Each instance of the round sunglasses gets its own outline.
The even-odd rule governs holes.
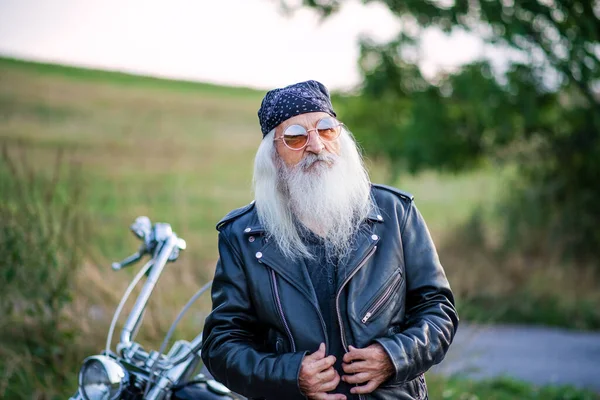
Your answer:
[[[343,124],[333,117],[325,117],[318,121],[315,128],[307,130],[304,126],[295,124],[287,127],[281,137],[273,139],[275,140],[282,140],[285,146],[292,150],[302,150],[307,146],[309,139],[309,133],[312,131],[316,131],[320,139],[328,142],[336,140],[340,135]]]

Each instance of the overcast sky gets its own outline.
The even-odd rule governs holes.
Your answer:
[[[357,1],[349,0],[338,14],[322,23],[312,10],[302,10],[289,17],[281,13],[276,0],[0,0],[0,55],[169,77],[269,89],[308,79],[317,79],[333,89],[349,88],[360,82],[357,67],[359,34],[367,34],[379,40],[392,38],[399,30],[398,22],[385,7],[378,4],[362,5]],[[463,34],[447,39],[439,32],[430,32],[424,37],[423,52],[425,59],[422,67],[425,73],[432,73],[438,68],[451,68],[475,58],[482,50],[481,41]]]

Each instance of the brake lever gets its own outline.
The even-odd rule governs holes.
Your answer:
[[[145,247],[143,244],[138,251],[130,256],[119,262],[113,262],[111,266],[111,268],[115,271],[117,271],[125,268],[135,263],[140,260],[145,253]]]

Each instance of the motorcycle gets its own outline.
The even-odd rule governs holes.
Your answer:
[[[202,332],[190,342],[183,340],[177,340],[165,355],[164,350],[181,318],[199,296],[209,289],[211,282],[205,285],[190,299],[176,318],[166,335],[158,351],[146,351],[134,339],[141,324],[146,306],[154,288],[167,263],[176,261],[181,251],[186,249],[186,241],[177,236],[168,223],[151,223],[149,218],[142,216],[135,220],[130,229],[142,242],[137,252],[121,261],[112,264],[112,269],[118,271],[136,263],[146,255],[150,255],[150,259],[141,269],[128,286],[115,312],[110,326],[105,349],[100,354],[89,357],[84,360],[78,376],[78,390],[69,400],[209,400],[244,399],[218,382],[212,379],[206,370],[198,370],[201,365],[200,351],[202,343]],[[111,342],[118,318],[127,299],[137,284],[145,275],[147,278],[129,315],[122,329],[119,342],[116,347],[116,353],[111,350]]]

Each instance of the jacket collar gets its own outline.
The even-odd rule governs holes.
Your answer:
[[[380,210],[374,197],[371,192],[372,207],[368,214],[367,219],[371,220],[371,221],[380,223],[384,222],[384,218],[383,215]]]

